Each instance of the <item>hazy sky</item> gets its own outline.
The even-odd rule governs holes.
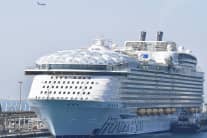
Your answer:
[[[0,59],[1,66],[0,77],[0,85],[1,89],[0,94],[0,98],[17,98],[19,90],[17,81],[22,80],[23,82],[23,96],[27,97],[29,90],[32,77],[25,76],[23,71],[27,66],[32,66],[37,58],[43,55],[59,50],[83,47],[87,47],[95,37],[104,35],[106,39],[109,38],[120,45],[122,45],[125,40],[137,40],[139,37],[139,33],[142,29],[148,32],[147,36],[147,40],[156,39],[156,30],[164,30],[164,39],[176,41],[180,45],[192,50],[194,54],[198,57],[199,64],[204,72],[207,72],[207,46],[206,42],[207,38],[207,1],[203,0],[101,0],[44,0],[47,4],[47,6],[39,6],[36,4],[37,0],[0,0],[0,46],[1,50]],[[38,1],[43,2],[43,0]]]

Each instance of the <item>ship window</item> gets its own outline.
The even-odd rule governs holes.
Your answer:
[[[68,81],[67,84],[70,84],[70,81]]]
[[[83,82],[82,80],[81,84],[85,83]]]
[[[88,77],[88,79],[91,79],[91,77]]]
[[[81,76],[78,78],[81,79]]]
[[[64,77],[60,76],[60,80],[61,79]]]
[[[75,94],[75,92],[72,93]]]
[[[48,82],[51,83],[51,81]]]
[[[57,81],[54,81],[54,85],[56,82]]]
[[[82,93],[85,94],[85,92]]]
[[[46,87],[49,88],[49,85]]]
[[[66,93],[69,94],[70,94],[70,92]]]
[[[72,84],[74,84],[74,81],[72,81]]]
[[[79,81],[77,81],[77,84],[79,84]]]
[[[54,88],[54,86],[51,87]]]
[[[43,92],[44,91],[41,91],[41,95]]]
[[[56,76],[56,79],[58,79],[58,76]]]
[[[87,89],[87,86],[84,88]]]
[[[85,77],[82,78],[85,79]]]
[[[68,98],[69,97],[65,97],[66,101]]]
[[[47,81],[44,82],[47,83]]]
[[[65,76],[65,79],[67,79],[67,76]]]
[[[54,94],[56,94],[56,91],[54,91]]]
[[[82,100],[83,100],[82,96],[81,99]]]
[[[53,79],[53,76],[51,76],[51,79]]]
[[[42,88],[45,88],[45,86],[44,84]]]
[[[94,82],[91,82],[91,84],[94,84]]]
[[[86,93],[89,95],[90,93],[91,92]]]
[[[69,87],[72,88],[72,86]]]
[[[45,94],[47,94],[47,91],[45,91]]]
[[[55,87],[58,88],[58,86]]]
[[[75,89],[77,89],[77,86],[75,86]]]
[[[89,82],[86,83],[89,84]]]
[[[60,84],[60,81],[58,81],[58,84]]]
[[[86,100],[88,100],[87,96],[85,99]]]
[[[81,89],[82,89],[82,86],[78,87]]]
[[[61,91],[58,93],[61,94]]]
[[[92,86],[90,86],[89,89],[92,89]]]
[[[80,94],[80,92],[77,92],[77,94]]]
[[[74,76],[73,79],[76,79],[76,76]]]
[[[64,95],[66,92],[63,92]]]
[[[63,88],[63,86],[60,87]]]
[[[53,92],[51,91],[48,93],[51,94]]]
[[[63,84],[65,84],[65,81],[63,81]]]
[[[66,90],[68,87],[69,86],[65,86]]]

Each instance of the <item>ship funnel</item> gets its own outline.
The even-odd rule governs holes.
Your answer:
[[[158,31],[157,34],[157,41],[162,41],[163,37],[163,32],[162,31]]]
[[[146,37],[146,32],[145,31],[141,31],[140,40],[141,41],[145,41]]]

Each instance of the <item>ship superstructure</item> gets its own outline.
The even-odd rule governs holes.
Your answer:
[[[186,50],[182,47],[178,47],[175,42],[162,41],[163,32],[157,32],[157,41],[145,41],[146,32],[142,32],[139,41],[126,41],[123,47],[109,46],[104,40],[100,39],[96,40],[89,48],[72,50],[61,51],[39,58],[36,62],[35,68],[25,70],[25,75],[34,75],[34,77],[29,97],[31,105],[36,112],[49,124],[51,132],[57,136],[72,136],[70,137],[97,135],[97,136],[122,135],[127,135],[163,131],[169,130],[171,122],[176,120],[182,111],[186,111],[194,115],[200,112],[203,101],[203,73],[197,70],[197,60],[190,50]]]

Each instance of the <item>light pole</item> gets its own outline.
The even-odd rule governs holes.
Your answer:
[[[18,81],[19,85],[19,101],[20,99],[19,104],[19,110],[21,113],[21,107],[22,97],[21,99],[22,91],[22,84],[23,82],[22,81]]]

